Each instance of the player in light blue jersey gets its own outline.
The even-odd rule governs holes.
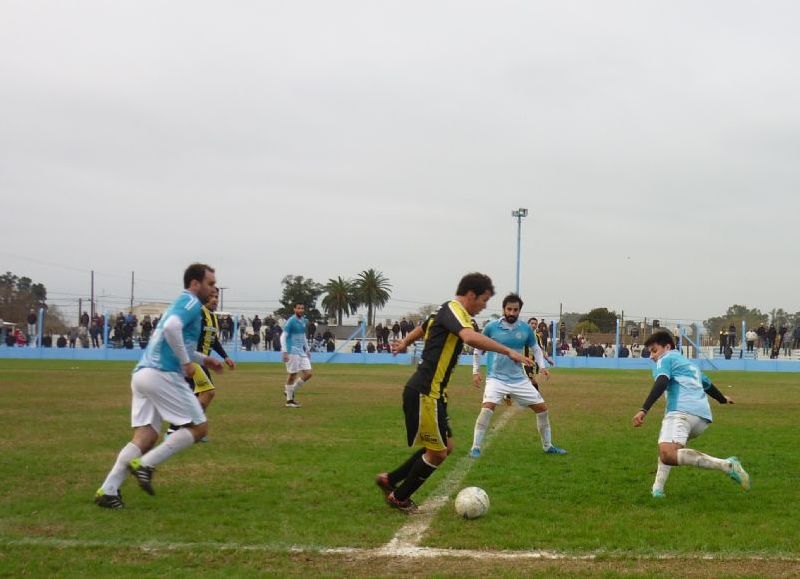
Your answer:
[[[187,384],[185,378],[192,378],[196,370],[195,362],[220,372],[223,366],[221,361],[196,351],[201,324],[201,305],[215,290],[215,270],[204,264],[195,263],[189,266],[184,273],[184,291],[172,304],[162,317],[133,373],[131,381],[132,397],[131,424],[134,430],[132,439],[120,452],[113,467],[95,496],[97,506],[115,509],[124,507],[119,489],[130,470],[142,489],[153,496],[152,478],[155,467],[177,453],[193,445],[208,433],[208,424],[201,405]],[[155,447],[163,421],[184,426]]]
[[[305,308],[304,303],[295,303],[294,308],[294,314],[286,323],[280,336],[281,349],[283,353],[282,358],[286,365],[288,376],[285,387],[286,407],[291,408],[298,408],[302,406],[295,400],[296,391],[313,376],[309,355],[310,349],[306,334],[307,320],[304,316]]]
[[[657,474],[652,490],[652,497],[664,498],[664,487],[672,466],[691,466],[708,469],[720,470],[726,473],[746,491],[750,489],[750,478],[736,457],[719,459],[686,447],[688,440],[698,437],[712,421],[707,394],[722,404],[733,404],[733,400],[721,393],[706,376],[702,375],[699,369],[675,350],[675,343],[671,333],[659,329],[644,342],[654,363],[653,374],[655,382],[645,402],[633,418],[633,427],[641,427],[652,405],[666,392],[667,403],[658,441],[659,455]]]
[[[496,405],[508,396],[521,406],[528,406],[536,414],[538,430],[544,452],[548,454],[566,454],[565,450],[553,444],[551,438],[551,430],[547,405],[539,391],[533,384],[522,366],[507,356],[500,354],[490,353],[487,359],[487,376],[481,412],[476,420],[473,443],[469,456],[473,458],[480,458],[482,444]],[[527,347],[533,352],[533,356],[545,376],[549,378],[549,373],[545,366],[544,356],[534,332],[528,324],[518,319],[523,303],[519,296],[512,293],[505,297],[502,303],[504,317],[489,323],[483,330],[484,335],[515,351],[523,353]],[[473,366],[473,383],[478,389],[483,381],[480,372],[480,350],[475,350]]]

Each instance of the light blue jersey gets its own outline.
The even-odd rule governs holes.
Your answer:
[[[483,330],[483,334],[511,349],[522,353],[526,345],[533,349],[539,347],[535,336],[528,324],[519,319],[511,325],[503,318],[488,323]],[[512,360],[508,356],[493,352],[489,352],[487,356],[487,376],[508,383],[513,383],[528,380],[522,365]]]
[[[168,319],[174,315],[178,316],[183,324],[182,337],[187,351],[191,357],[191,352],[196,351],[201,329],[202,310],[200,302],[196,296],[185,290],[171,305],[162,317],[153,333],[141,358],[134,370],[135,372],[142,368],[152,368],[167,372],[177,372],[182,373],[182,364],[165,339],[163,332],[163,327]]]
[[[701,374],[700,370],[681,354],[674,350],[670,350],[656,362],[652,372],[654,379],[662,375],[666,376],[669,380],[666,392],[667,403],[665,412],[680,411],[706,419],[711,423],[712,417],[705,389],[711,385],[710,380]]]
[[[286,323],[283,328],[283,334],[286,338],[286,350],[289,354],[304,355],[307,353],[306,348],[307,344],[306,337],[307,318],[299,318],[294,314]]]

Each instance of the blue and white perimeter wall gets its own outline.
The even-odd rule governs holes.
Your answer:
[[[141,350],[108,349],[0,347],[0,359],[128,361],[133,365],[141,357]],[[760,360],[751,359],[713,360],[701,359],[696,361],[703,371],[800,372],[800,361],[788,360]],[[394,355],[381,353],[312,353],[311,358],[313,364],[332,363],[412,365],[417,360],[409,354]],[[556,367],[563,368],[649,370],[652,366],[650,359],[634,358],[600,358],[567,356],[556,358]],[[280,352],[255,352],[241,351],[230,354],[237,363],[282,363]],[[459,363],[463,365],[472,365],[472,356],[463,355]]]

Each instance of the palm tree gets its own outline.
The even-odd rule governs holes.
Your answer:
[[[353,281],[344,279],[340,276],[335,279],[329,279],[327,284],[323,285],[323,289],[326,294],[322,301],[322,305],[329,316],[335,316],[341,326],[343,314],[349,316],[356,313],[358,306],[358,301]]]
[[[368,312],[368,326],[373,327],[375,311],[385,306],[389,299],[391,293],[390,289],[391,285],[383,273],[370,268],[359,273],[355,281],[356,294],[358,298],[360,305],[366,305]]]

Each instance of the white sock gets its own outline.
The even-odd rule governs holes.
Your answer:
[[[658,460],[658,466],[655,481],[653,485],[652,490],[657,491],[655,490],[663,491],[671,470],[671,466],[665,464]]]
[[[292,383],[287,383],[285,386],[285,394],[287,402],[293,400],[294,398],[294,384]]]
[[[175,454],[191,446],[195,443],[194,437],[191,431],[187,428],[181,428],[170,436],[160,444],[141,457],[141,462],[143,466],[154,467],[162,463]]]
[[[682,466],[688,465],[706,469],[720,470],[727,473],[732,472],[732,466],[730,462],[726,460],[713,457],[692,449],[683,448],[677,451],[678,464]]]
[[[552,446],[551,435],[551,429],[550,427],[548,411],[544,411],[536,414],[537,422],[537,428],[540,436],[543,449],[547,450]]]
[[[475,424],[474,430],[473,447],[480,448],[489,425],[493,414],[493,410],[488,408],[483,407],[480,412]]]
[[[293,392],[294,394],[305,382],[306,381],[301,378],[296,379],[296,380],[292,386]]]
[[[117,495],[120,487],[129,474],[128,463],[135,458],[139,458],[142,454],[138,446],[137,446],[130,441],[119,453],[115,463],[101,487],[104,493],[108,495]]]

